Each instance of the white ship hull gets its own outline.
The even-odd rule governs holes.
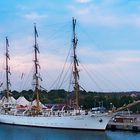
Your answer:
[[[16,125],[30,126],[39,127],[55,128],[72,129],[81,129],[98,130],[106,130],[106,127],[108,123],[111,118],[111,116],[103,114],[101,115],[94,115],[92,116],[88,115],[72,116],[60,116],[62,117],[55,116],[47,117],[37,116],[33,117],[29,116],[20,116],[8,115],[4,115],[0,114],[0,123]]]

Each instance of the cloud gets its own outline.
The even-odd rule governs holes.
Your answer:
[[[86,47],[87,48],[83,48],[79,49],[79,52],[78,52],[80,56],[80,58],[86,58],[87,62],[85,63],[89,63],[94,64],[92,63],[99,64],[109,64],[114,65],[118,64],[123,66],[125,63],[125,65],[133,63],[140,63],[140,51],[136,50],[114,50],[102,51],[98,51],[95,49],[90,48]],[[82,59],[83,61],[84,63],[85,61],[83,59]]]
[[[77,48],[78,58],[80,61],[80,67],[79,65],[80,73],[80,82],[83,87],[87,90],[104,91],[118,91],[135,90],[139,90],[139,82],[138,74],[140,70],[140,51],[136,50],[116,50],[100,51],[96,50],[96,47],[92,47],[87,45],[80,48]],[[11,77],[12,89],[20,90],[18,84],[25,85],[20,89],[27,89],[32,87],[33,65],[34,67],[33,60],[34,58],[32,45],[33,41],[31,36],[26,36],[27,39],[24,38],[15,40],[14,42],[11,42],[10,53],[11,58],[10,63],[11,73],[12,73]],[[50,50],[49,46],[47,49],[45,44],[48,44],[48,40],[41,38],[39,41],[40,50],[39,61],[41,67],[40,71],[43,79],[42,83],[43,87],[49,89],[54,81],[56,80],[58,76],[61,72],[63,68],[64,63],[65,63],[67,48],[63,48],[56,52]],[[4,59],[0,61],[0,66],[4,74]],[[68,61],[65,67],[65,73],[68,69],[70,64]],[[83,65],[91,75],[90,78],[85,70],[82,66]],[[20,80],[22,72],[24,75],[24,82]],[[68,85],[69,81],[68,76],[64,83]],[[53,43],[50,47],[56,49]],[[67,90],[68,86],[62,86]],[[55,42],[58,46],[59,43]],[[53,88],[56,86],[55,83]],[[91,80],[91,76],[92,78],[94,80]],[[1,81],[4,79],[0,79]]]
[[[140,70],[140,65],[139,67],[140,61],[140,51],[134,50],[111,51],[105,51],[101,52],[96,50],[88,49],[82,49],[84,50],[80,50],[81,56],[83,56],[79,58],[86,58],[88,57],[89,59],[85,61],[82,59],[83,64],[82,64],[80,68],[81,82],[83,86],[84,84],[85,89],[97,91],[120,91],[139,90],[139,84],[140,80],[137,77]],[[88,69],[88,73],[86,72]]]
[[[87,3],[91,2],[91,0],[75,0],[79,3]]]
[[[30,12],[32,13],[25,14],[24,17],[25,18],[29,20],[35,21],[45,19],[47,18],[47,14],[40,14],[36,12]]]
[[[90,4],[81,6],[77,4],[78,5],[70,5],[69,8],[72,13],[80,20],[80,22],[93,25],[94,24],[98,26],[119,27],[124,26],[128,25],[126,26],[140,27],[140,16],[137,11],[135,12],[130,12],[132,13],[127,12],[126,6],[122,4],[121,1],[115,2],[113,2],[109,0],[96,3],[98,2],[92,1]],[[119,9],[123,8],[126,10],[121,10]],[[118,3],[119,4],[121,8],[118,7]],[[85,2],[81,0],[81,4],[83,2]],[[128,5],[127,9],[129,7]],[[79,1],[80,3],[80,0]]]
[[[137,73],[139,72],[140,68],[138,64],[140,63],[140,51],[131,50],[127,51],[103,51],[105,52],[94,51],[94,53],[93,54],[91,50],[84,51],[86,50],[82,50],[83,51],[80,51],[82,59],[88,57],[92,58],[91,62],[87,59],[82,65],[87,68],[87,70],[91,73],[92,73],[93,80],[99,84],[99,88],[95,83],[91,83],[91,81],[87,79],[90,78],[86,75],[86,71],[81,67],[81,64],[79,68],[80,70],[80,83],[86,86],[84,87],[88,90],[94,90],[98,91],[101,89],[104,91],[115,91],[140,89],[137,87],[139,87],[136,81],[137,77]],[[40,59],[41,71],[44,72],[40,74],[44,76],[43,77],[45,86],[46,86],[46,79],[48,88],[54,81],[60,73],[62,69],[64,64],[64,60],[61,56],[49,54],[44,54],[39,57]],[[14,65],[16,73],[20,72],[21,73],[22,73],[24,69],[25,72],[29,72],[28,68],[30,70],[33,64],[31,60],[31,56],[27,55],[26,58],[22,56],[16,56],[14,59],[16,60],[13,65]],[[69,64],[67,62],[66,68],[68,68]],[[95,57],[96,61],[95,63],[94,59]],[[94,86],[91,85],[94,84]],[[84,82],[87,81],[86,83]]]
[[[119,20],[118,17],[112,14],[109,14],[104,11],[104,10],[99,7],[91,5],[89,6],[84,7],[80,7],[70,6],[69,8],[76,17],[79,17],[77,18],[81,21],[80,22],[88,24],[91,24],[102,25],[106,26],[115,25],[119,24]]]
[[[109,51],[103,51],[103,52],[87,47],[85,48],[80,48],[78,51],[79,57],[77,58],[81,58],[80,62],[85,66],[82,68],[80,63],[80,82],[83,87],[88,91],[89,90],[101,91],[116,91],[135,90],[139,89],[139,82],[137,73],[139,73],[140,67],[139,65],[140,61],[140,51],[135,50]],[[32,55],[31,52],[26,54],[26,58],[24,53],[16,53],[15,56],[13,55],[11,60],[10,61],[10,65],[12,74],[11,79],[12,85],[12,89],[16,89],[19,90],[19,86],[15,86],[21,83],[19,83],[21,76],[21,74],[24,73],[24,78],[26,82],[24,82],[27,84],[24,88],[24,89],[29,88],[29,84],[30,86],[32,82],[33,68],[34,64],[33,63],[33,53]],[[49,52],[44,52],[39,55],[39,62],[41,66],[41,73],[43,80],[42,85],[47,88],[51,86],[51,85],[56,79],[62,70],[65,60],[64,56],[62,55],[57,54]],[[91,76],[89,79],[84,67],[85,68],[87,69],[90,74],[91,72]],[[69,61],[66,65],[66,69],[68,69],[69,65]],[[2,68],[3,64],[2,61],[1,61],[0,65]],[[90,79],[92,77],[94,81]],[[68,83],[69,79],[65,84]],[[28,85],[27,83],[27,78],[28,80]]]

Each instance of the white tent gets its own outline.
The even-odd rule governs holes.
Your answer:
[[[1,98],[1,103],[4,104],[16,104],[16,99],[12,96],[8,97],[8,100],[4,95],[2,99]]]
[[[30,104],[30,103],[25,97],[21,96],[16,100],[16,105],[29,106]]]
[[[10,98],[9,96],[9,101],[13,104],[17,103],[16,102],[16,100],[12,95]]]
[[[37,106],[37,100],[35,100],[32,102],[32,106]],[[45,106],[40,102],[39,101],[39,105],[41,108],[45,108]]]

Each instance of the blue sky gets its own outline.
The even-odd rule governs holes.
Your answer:
[[[80,83],[87,91],[91,90],[94,91],[121,91],[140,90],[140,49],[140,1],[136,0],[41,0],[37,1],[31,0],[5,0],[0,2],[0,68],[0,81],[4,83],[4,58],[5,36],[8,36],[10,44],[9,52],[11,57],[10,64],[12,75],[10,76],[12,85],[11,89],[19,90],[32,88],[32,78],[33,42],[33,23],[36,23],[39,35],[38,41],[40,48],[40,56],[39,56],[41,67],[41,73],[43,80],[42,84],[46,89],[50,90],[52,84],[61,72],[69,49],[71,45],[71,21],[74,16],[77,20],[77,24],[78,48],[77,52],[79,57],[79,60],[89,72],[92,77],[92,81],[89,77],[91,77],[79,66],[81,76]],[[66,81],[67,85],[61,87],[67,89],[69,85]],[[24,73],[24,79],[20,79],[22,73]],[[56,88],[60,86],[56,85],[52,88]],[[4,85],[0,89],[5,89]],[[70,66],[68,62],[67,67]]]

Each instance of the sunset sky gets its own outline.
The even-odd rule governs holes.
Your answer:
[[[9,42],[10,63],[10,68],[12,75],[10,76],[11,82],[11,90],[20,90],[32,88],[33,58],[33,29],[34,23],[36,23],[39,36],[38,38],[38,42],[40,50],[39,60],[41,67],[40,73],[43,80],[41,83],[44,88],[48,90],[52,88],[64,88],[68,90],[68,84],[70,80],[64,81],[64,85],[60,86],[60,83],[54,82],[62,70],[71,45],[72,35],[72,17],[77,18],[77,24],[76,29],[78,40],[77,52],[80,63],[79,67],[80,75],[80,83],[85,90],[90,91],[134,91],[140,91],[140,1],[136,0],[41,0],[37,1],[33,0],[4,0],[0,2],[0,76],[0,82],[5,83],[5,77],[4,72],[5,66],[4,62],[5,46],[5,37],[8,36]],[[68,69],[71,57],[66,65],[67,70]],[[4,83],[0,90],[6,89]],[[20,75],[24,75],[22,79]]]

